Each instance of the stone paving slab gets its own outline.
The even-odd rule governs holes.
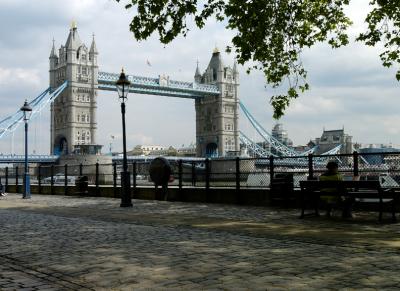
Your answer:
[[[252,290],[355,290],[371,288],[375,290],[400,290],[399,224],[379,224],[376,220],[376,213],[357,213],[356,221],[344,221],[340,219],[298,219],[298,210],[281,210],[270,208],[171,202],[134,200],[134,208],[120,208],[118,199],[71,197],[36,195],[30,200],[20,199],[20,195],[10,195],[0,200],[0,237],[2,244],[0,251],[0,290],[46,290],[91,290]]]

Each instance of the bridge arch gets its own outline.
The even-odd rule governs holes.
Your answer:
[[[215,143],[208,143],[206,147],[206,157],[217,157],[218,155],[218,145]]]
[[[68,142],[66,137],[62,135],[60,135],[56,137],[53,149],[53,152],[55,155],[68,154]]]

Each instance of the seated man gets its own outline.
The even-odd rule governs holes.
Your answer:
[[[327,171],[320,176],[319,180],[322,181],[342,181],[343,179],[342,175],[338,173],[338,164],[333,161],[329,161],[326,167]],[[332,206],[339,203],[340,201],[340,197],[332,195],[322,195],[320,198],[327,203],[327,211],[326,216],[330,217],[331,216]],[[322,191],[327,193],[327,194],[330,192],[334,192],[338,191],[334,188],[325,188],[327,189],[322,189]]]
[[[345,198],[335,195],[321,195],[321,199],[325,201],[327,205],[327,212],[326,214],[329,218],[331,215],[332,207],[338,204],[342,204],[343,210],[342,216],[346,218],[352,217],[351,211],[351,207],[354,202],[350,199]],[[338,164],[334,161],[330,161],[327,165],[327,171],[320,176],[319,181],[342,181],[343,179],[342,175],[338,171]],[[325,189],[322,189],[322,191],[327,193],[331,192],[335,192],[338,190],[334,188],[329,188]]]

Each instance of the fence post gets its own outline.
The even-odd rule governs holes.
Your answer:
[[[183,170],[183,166],[181,158],[178,162],[178,181],[179,183],[178,184],[179,190],[181,193],[182,189]]]
[[[99,164],[100,163],[96,162],[95,169],[95,182],[96,192],[96,196],[99,196],[100,192],[99,194]]]
[[[65,178],[64,185],[64,195],[66,195],[67,197],[68,193],[68,166],[69,165],[65,164],[64,169],[64,180]]]
[[[207,202],[209,201],[209,197],[210,179],[210,162],[208,158],[206,158],[205,163],[205,182],[206,198]]]
[[[270,188],[272,184],[273,184],[274,174],[274,156],[272,155],[269,157],[270,161],[269,167],[270,175]]]
[[[50,188],[51,195],[54,195],[54,165],[51,165],[51,190]]]
[[[133,169],[132,168],[133,176],[133,189],[136,190],[137,184],[137,178],[136,180],[137,172],[137,165],[135,160],[132,165]]]
[[[114,194],[114,198],[118,197],[117,196],[117,171],[116,162],[114,162],[113,165],[113,182]]]
[[[355,151],[353,153],[353,175],[355,176],[359,176],[359,166],[358,153],[359,152]]]
[[[236,157],[235,163],[236,167],[235,176],[236,186],[236,190],[240,190],[240,179],[241,175],[240,170],[240,158],[238,157]]]
[[[80,163],[79,168],[79,176],[82,176],[83,174],[83,165],[84,164]]]
[[[38,194],[39,194],[43,193],[41,191],[41,171],[42,167],[43,166],[39,165],[38,170]]]
[[[5,192],[9,192],[7,191],[8,185],[8,181],[9,169],[7,166],[5,169]]]
[[[196,186],[196,172],[195,165],[195,161],[192,161],[192,167],[191,169],[192,173],[191,177],[192,175],[191,179],[192,177],[192,186]]]
[[[240,204],[241,204],[240,188],[240,180],[241,176],[240,167],[240,158],[238,157],[236,157],[235,161],[236,169],[235,173],[236,187],[236,193],[237,203]]]
[[[15,168],[16,174],[15,172],[15,177],[16,183],[15,181],[16,185],[16,193],[18,193],[19,176],[18,166],[16,166]]]
[[[309,175],[308,179],[311,180],[314,178],[313,160],[313,155],[311,152],[308,156],[308,167]]]

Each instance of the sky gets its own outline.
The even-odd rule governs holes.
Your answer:
[[[215,45],[222,49],[228,45],[234,33],[225,29],[223,24],[210,20],[202,31],[193,27],[186,38],[180,37],[167,45],[160,44],[156,34],[145,41],[137,42],[129,30],[129,23],[135,11],[126,11],[122,5],[113,0],[36,0],[0,0],[0,117],[3,118],[15,112],[23,103],[25,99],[33,99],[48,87],[49,56],[53,37],[57,48],[66,41],[71,22],[76,21],[81,40],[89,46],[94,32],[99,54],[99,70],[119,73],[122,66],[128,74],[155,77],[164,74],[175,80],[193,81],[197,60],[201,71],[205,70]],[[311,90],[293,102],[281,121],[295,145],[305,144],[311,139],[321,136],[323,130],[346,128],[345,132],[353,137],[353,141],[364,143],[400,144],[399,84],[395,79],[395,68],[389,69],[382,67],[379,57],[380,48],[372,48],[353,42],[356,35],[366,27],[363,21],[368,10],[367,0],[353,0],[351,5],[346,11],[355,23],[349,30],[352,45],[334,50],[322,43],[304,52],[302,58],[308,73]],[[139,144],[152,144],[178,147],[195,141],[195,118],[194,101],[168,97],[131,94],[127,104],[127,143],[129,149]],[[268,131],[275,125],[269,100],[273,93],[266,85],[261,72],[245,73],[247,67],[239,67],[240,77],[240,99]],[[98,143],[104,145],[103,152],[108,152],[111,141],[113,151],[122,150],[121,117],[117,93],[100,91],[98,98]],[[50,144],[50,108],[44,110],[30,126],[30,152],[49,154]],[[23,132],[22,128],[11,135],[0,140],[0,153],[23,153]],[[255,140],[261,140],[241,114],[240,129]],[[233,65],[233,55],[222,54],[226,65]]]

